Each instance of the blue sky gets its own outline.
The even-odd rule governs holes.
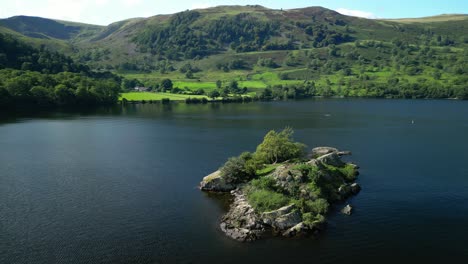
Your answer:
[[[24,15],[37,16],[103,25],[129,18],[138,17],[147,17],[159,14],[169,14],[189,9],[202,8],[220,5],[240,5],[257,4],[272,8],[281,8],[286,9],[313,6],[321,6],[332,9],[344,14],[372,18],[391,18],[418,17],[452,13],[468,13],[468,0],[462,0],[374,0],[290,0],[285,1],[261,0],[161,0],[45,0],[41,1],[33,0],[8,0],[1,4],[0,17],[3,18],[18,15]]]

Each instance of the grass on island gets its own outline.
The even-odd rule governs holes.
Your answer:
[[[281,165],[282,164],[268,164],[270,165],[265,165],[265,167],[256,171],[256,175],[259,176],[264,176],[269,174],[274,171],[277,167]]]

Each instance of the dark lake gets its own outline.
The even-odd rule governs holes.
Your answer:
[[[331,99],[283,102],[214,105],[156,104],[136,105],[78,112],[61,112],[9,115],[4,114],[0,119],[0,264],[30,263],[295,263],[465,263],[468,255],[468,102],[427,100]],[[198,191],[197,186],[202,177],[215,170],[229,157],[244,151],[252,151],[270,129],[281,129],[286,126],[294,127],[296,140],[306,143],[310,147],[328,145],[353,152],[350,160],[361,166],[359,181],[363,191],[349,201],[356,207],[353,215],[346,216],[333,211],[328,217],[328,228],[319,238],[291,240],[277,238],[244,244],[229,239],[219,230],[218,221],[226,210],[225,201]]]

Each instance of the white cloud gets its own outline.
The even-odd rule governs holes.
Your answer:
[[[377,17],[374,13],[358,10],[354,10],[342,8],[338,8],[338,9],[334,10],[344,15],[367,18],[372,19],[378,18]]]

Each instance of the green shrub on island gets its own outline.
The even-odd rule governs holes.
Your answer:
[[[324,216],[320,214],[314,215],[311,213],[305,213],[302,215],[303,221],[304,223],[311,226],[319,225],[324,223],[326,219],[325,218]]]
[[[251,188],[258,189],[262,189],[276,192],[278,189],[276,186],[276,181],[271,177],[259,177],[259,178],[252,180],[250,183]]]
[[[287,160],[304,158],[306,145],[292,141],[293,130],[287,127],[280,132],[279,133],[273,130],[269,131],[264,138],[263,142],[258,146],[256,152],[253,153],[247,152],[242,153],[239,157],[232,157],[220,168],[221,174],[227,183],[239,183],[247,181],[251,179],[256,175],[256,171],[263,168],[264,164],[275,164],[278,162],[283,162]]]
[[[326,199],[322,198],[320,198],[313,200],[307,200],[303,198],[299,199],[301,200],[296,201],[296,205],[300,208],[302,213],[311,213],[315,215],[319,214],[323,215],[327,213],[330,205],[329,204]]]
[[[274,210],[287,205],[294,204],[301,214],[304,223],[312,226],[324,222],[324,216],[329,211],[330,203],[344,199],[337,190],[347,181],[347,175],[341,171],[353,170],[353,175],[355,175],[355,167],[348,166],[341,168],[330,166],[319,167],[314,165],[304,164],[297,165],[291,164],[283,164],[286,175],[293,175],[297,172],[297,177],[286,182],[281,182],[279,172],[274,172],[265,176],[261,176],[248,182],[242,189],[246,196],[249,203],[257,212],[261,213]]]
[[[247,191],[247,195],[249,203],[254,207],[256,211],[260,212],[264,212],[274,210],[286,205],[290,204],[291,200],[283,194],[276,192],[271,191],[264,189],[251,189],[253,190]]]
[[[256,171],[262,166],[257,160],[253,154],[249,152],[243,152],[239,157],[233,157],[229,158],[227,162],[220,168],[221,174],[227,183],[240,183],[245,182],[251,179],[256,175]]]
[[[278,179],[279,175],[272,175],[262,176],[249,182],[244,188],[246,194],[250,204],[259,212],[263,212],[277,209],[282,206],[294,203],[300,209],[301,213],[324,214],[328,213],[329,204],[328,200],[334,201],[336,197],[328,189],[338,187],[344,182],[342,181],[337,184],[330,183],[335,180],[327,177],[308,177],[307,170],[302,171],[304,172],[300,172],[300,180],[291,180],[285,184],[279,184]],[[295,170],[292,167],[286,170],[287,174],[292,174],[290,170]],[[315,167],[309,164],[304,166]],[[310,169],[310,171],[315,171],[315,169]]]
[[[256,171],[256,175],[259,177],[261,176],[265,176],[269,174],[275,170],[279,165],[280,164],[267,164],[269,165],[264,165],[259,169]]]
[[[355,166],[351,164],[347,164],[343,167],[338,169],[345,177],[345,178],[348,182],[352,182],[352,181],[356,180],[358,174]]]

